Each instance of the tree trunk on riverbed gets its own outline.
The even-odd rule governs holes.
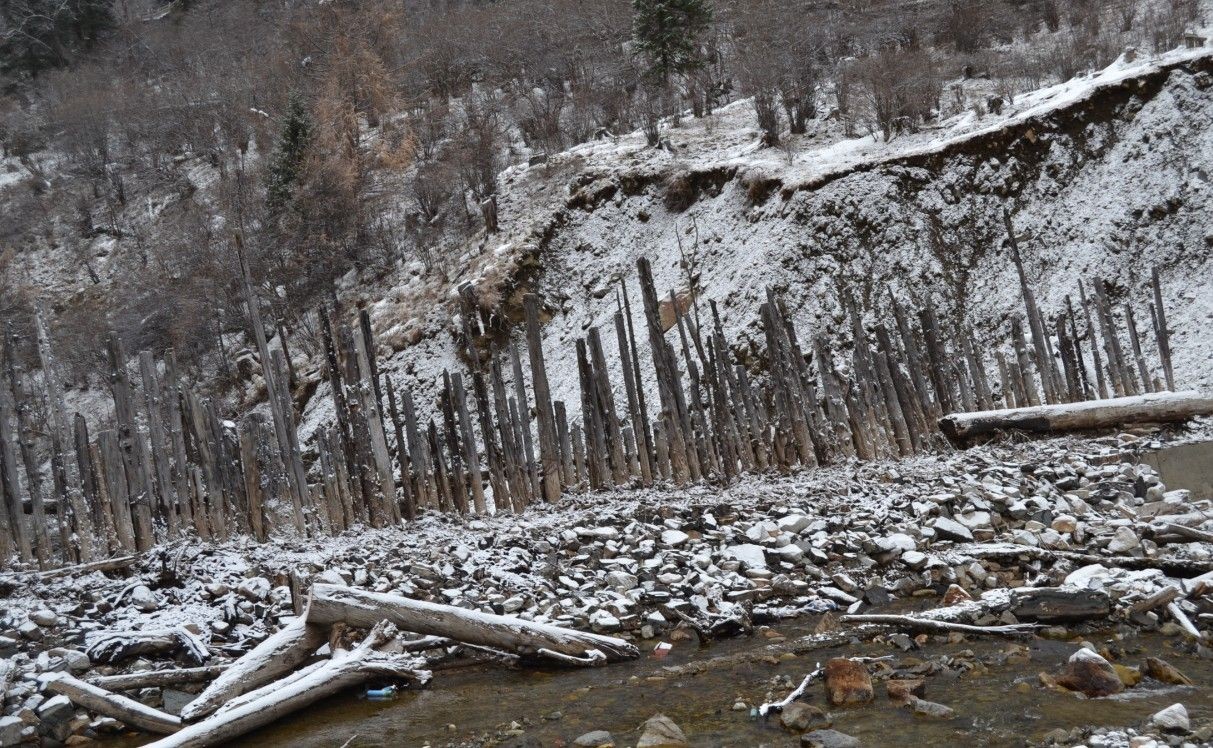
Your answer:
[[[394,627],[384,622],[375,626],[363,642],[352,650],[336,652],[331,659],[303,672],[300,677],[290,676],[263,689],[264,695],[191,725],[150,745],[156,748],[202,748],[226,743],[318,701],[377,676],[395,679],[407,679],[419,684],[428,683],[430,672],[421,668],[425,659],[388,651],[396,633]]]
[[[962,443],[974,437],[1002,430],[1021,430],[1047,433],[1101,429],[1136,423],[1155,423],[1185,421],[1197,416],[1213,414],[1213,398],[1205,397],[1194,391],[1165,392],[1076,403],[1012,409],[949,414],[939,420],[940,429],[954,442]]]
[[[640,654],[635,646],[621,639],[523,620],[519,618],[484,613],[435,603],[419,601],[395,595],[372,592],[328,584],[318,584],[313,587],[309,622],[320,624],[344,623],[357,628],[367,628],[383,620],[389,621],[401,629],[419,634],[448,637],[453,640],[533,657],[546,656],[564,662],[581,661],[577,664],[602,664],[636,658]],[[544,652],[555,653],[564,657],[552,657]]]

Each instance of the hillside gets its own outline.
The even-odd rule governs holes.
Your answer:
[[[1003,340],[1008,318],[1022,309],[1014,267],[1005,248],[1001,209],[1009,205],[1042,307],[1057,312],[1081,280],[1106,279],[1119,300],[1140,296],[1153,266],[1160,268],[1177,349],[1176,375],[1185,387],[1209,388],[1213,294],[1191,279],[1213,277],[1213,222],[1208,211],[1213,170],[1213,133],[1205,124],[1213,114],[1213,54],[1200,49],[1155,60],[1121,61],[1094,75],[1021,96],[998,117],[962,115],[929,131],[885,143],[870,136],[851,139],[822,137],[791,152],[760,148],[742,102],[670,131],[671,151],[646,148],[641,134],[583,145],[537,166],[511,169],[502,176],[501,232],[470,246],[465,275],[504,329],[521,318],[521,293],[537,291],[552,317],[543,329],[555,397],[576,404],[578,383],[570,342],[591,326],[608,326],[617,306],[612,283],[622,277],[632,282],[636,258],[650,257],[659,289],[688,290],[684,254],[694,256],[699,297],[718,302],[727,330],[745,335],[760,349],[756,310],[770,285],[792,304],[800,328],[848,338],[838,295],[854,295],[868,308],[886,308],[889,291],[919,306],[930,302],[994,339]],[[458,368],[454,289],[407,272],[389,280],[385,299],[363,290],[380,338],[399,350],[385,351],[384,369],[419,393],[431,392],[444,367]],[[322,383],[306,411],[309,424],[328,415],[328,391]],[[405,343],[409,329],[423,333],[414,345]]]

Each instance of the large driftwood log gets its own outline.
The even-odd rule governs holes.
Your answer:
[[[306,670],[302,676],[292,676],[262,689],[262,696],[216,714],[207,719],[185,727],[178,732],[150,745],[156,748],[203,748],[226,743],[318,701],[375,676],[406,679],[421,685],[429,681],[430,672],[420,669],[425,660],[391,651],[390,645],[395,641],[395,628],[386,622],[376,625],[364,641],[352,650],[336,652],[331,660]]]
[[[184,627],[172,629],[132,631],[112,631],[90,632],[85,636],[86,652],[92,662],[106,664],[113,664],[134,657],[152,655],[156,656],[180,653],[195,664],[200,664],[209,659],[210,653],[205,643],[197,636]]]
[[[181,728],[181,720],[177,717],[160,711],[128,697],[113,693],[64,673],[55,673],[44,676],[46,690],[65,696],[74,703],[92,712],[116,719],[130,726],[158,734],[172,734]]]
[[[1056,432],[1101,429],[1136,423],[1155,423],[1185,421],[1197,416],[1213,414],[1213,398],[1203,396],[1195,391],[1165,392],[1084,402],[1011,409],[948,414],[939,420],[940,429],[954,442],[963,442],[974,437],[1004,430],[1021,430],[1039,432]]]
[[[213,665],[200,667],[165,670],[146,671],[90,678],[88,682],[99,687],[115,691],[133,690],[150,687],[160,687],[202,682],[210,680],[218,676],[228,669],[230,665]]]
[[[240,658],[181,711],[182,720],[192,722],[206,716],[228,701],[274,680],[293,670],[314,653],[326,640],[326,629],[310,624],[306,612],[262,642]]]
[[[313,587],[309,621],[320,624],[344,623],[357,628],[367,628],[382,620],[387,620],[404,630],[422,634],[447,637],[460,642],[488,647],[527,656],[542,657],[545,651],[583,660],[578,664],[599,664],[637,658],[640,654],[635,646],[621,639],[505,616],[490,614],[434,603],[419,601],[395,595],[371,592],[334,585],[318,584]]]

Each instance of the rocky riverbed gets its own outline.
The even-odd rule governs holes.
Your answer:
[[[1182,433],[1128,433],[1097,439],[1006,443],[892,463],[858,463],[787,476],[752,478],[727,488],[703,486],[685,490],[633,490],[571,498],[554,507],[533,507],[522,515],[471,519],[434,514],[401,529],[354,532],[324,542],[204,545],[186,541],[155,549],[120,569],[63,575],[9,574],[0,577],[0,648],[4,701],[0,743],[82,744],[118,738],[126,729],[113,719],[95,716],[42,688],[60,670],[103,684],[114,675],[179,667],[218,669],[294,618],[309,583],[323,581],[607,633],[682,652],[701,640],[729,648],[733,635],[752,634],[756,657],[800,657],[805,668],[768,689],[779,700],[801,680],[818,647],[831,657],[879,657],[857,666],[886,700],[879,684],[923,676],[919,648],[988,640],[983,636],[848,621],[846,614],[889,613],[975,626],[1036,625],[1034,641],[1065,640],[1029,685],[1034,691],[1083,693],[1094,699],[1125,698],[1175,678],[1173,704],[1194,704],[1145,716],[1095,739],[1081,720],[1048,738],[1059,744],[1122,745],[1201,743],[1210,740],[1206,688],[1192,668],[1213,654],[1204,644],[1213,624],[1213,501],[1185,490],[1170,490],[1139,453],[1207,435],[1208,423]],[[129,690],[127,695],[173,714],[205,683],[182,683]],[[772,745],[814,733],[814,722],[773,713]],[[902,708],[922,719],[949,719],[964,706],[911,697]],[[504,729],[445,737],[455,745],[523,740],[529,731]],[[729,694],[718,709],[750,713],[768,694]],[[813,682],[802,703],[827,708],[828,677]],[[1149,646],[1108,646],[1125,635],[1148,638]],[[459,664],[460,652],[430,652],[435,663]],[[645,745],[642,729],[618,743]],[[663,704],[640,701],[633,710],[659,711]],[[437,669],[431,691],[443,690],[443,672]],[[973,670],[935,662],[939,672]],[[637,726],[651,714],[634,713]]]

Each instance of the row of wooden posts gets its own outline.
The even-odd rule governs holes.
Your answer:
[[[319,312],[334,418],[316,429],[306,451],[300,440],[290,365],[281,344],[271,350],[246,266],[243,290],[265,382],[268,417],[257,411],[236,423],[225,420],[212,401],[183,385],[171,350],[159,366],[147,350],[137,355],[138,386],[118,337],[108,339],[109,379],[114,401],[114,426],[92,435],[83,416],[68,417],[44,314],[35,317],[41,377],[26,376],[15,361],[16,334],[9,328],[0,406],[0,548],[4,565],[49,567],[88,562],[188,535],[218,541],[241,533],[262,541],[280,532],[310,537],[338,533],[359,525],[392,526],[426,511],[478,514],[514,511],[585,488],[733,480],[741,474],[910,455],[939,444],[938,419],[946,413],[1102,398],[1175,388],[1158,272],[1153,272],[1149,314],[1154,334],[1150,352],[1127,302],[1118,316],[1101,281],[1049,318],[1038,307],[1012,240],[1025,303],[1027,331],[1020,316],[1011,319],[1009,346],[981,345],[964,326],[942,320],[929,305],[912,314],[892,295],[884,321],[865,327],[858,307],[849,303],[850,349],[832,349],[823,335],[802,336],[781,301],[770,292],[760,311],[766,359],[751,369],[736,362],[714,302],[684,304],[670,294],[675,323],[667,330],[648,260],[637,262],[641,306],[635,316],[628,285],[620,280],[613,323],[622,388],[611,377],[601,331],[594,327],[575,346],[581,402],[552,400],[541,339],[540,299],[526,295],[524,335],[500,351],[490,342],[470,291],[465,292],[462,336],[470,373],[444,372],[435,416],[421,421],[412,393],[380,375],[369,317],[364,310],[353,324],[340,324]],[[32,406],[39,397],[47,412],[50,486],[45,485]]]

